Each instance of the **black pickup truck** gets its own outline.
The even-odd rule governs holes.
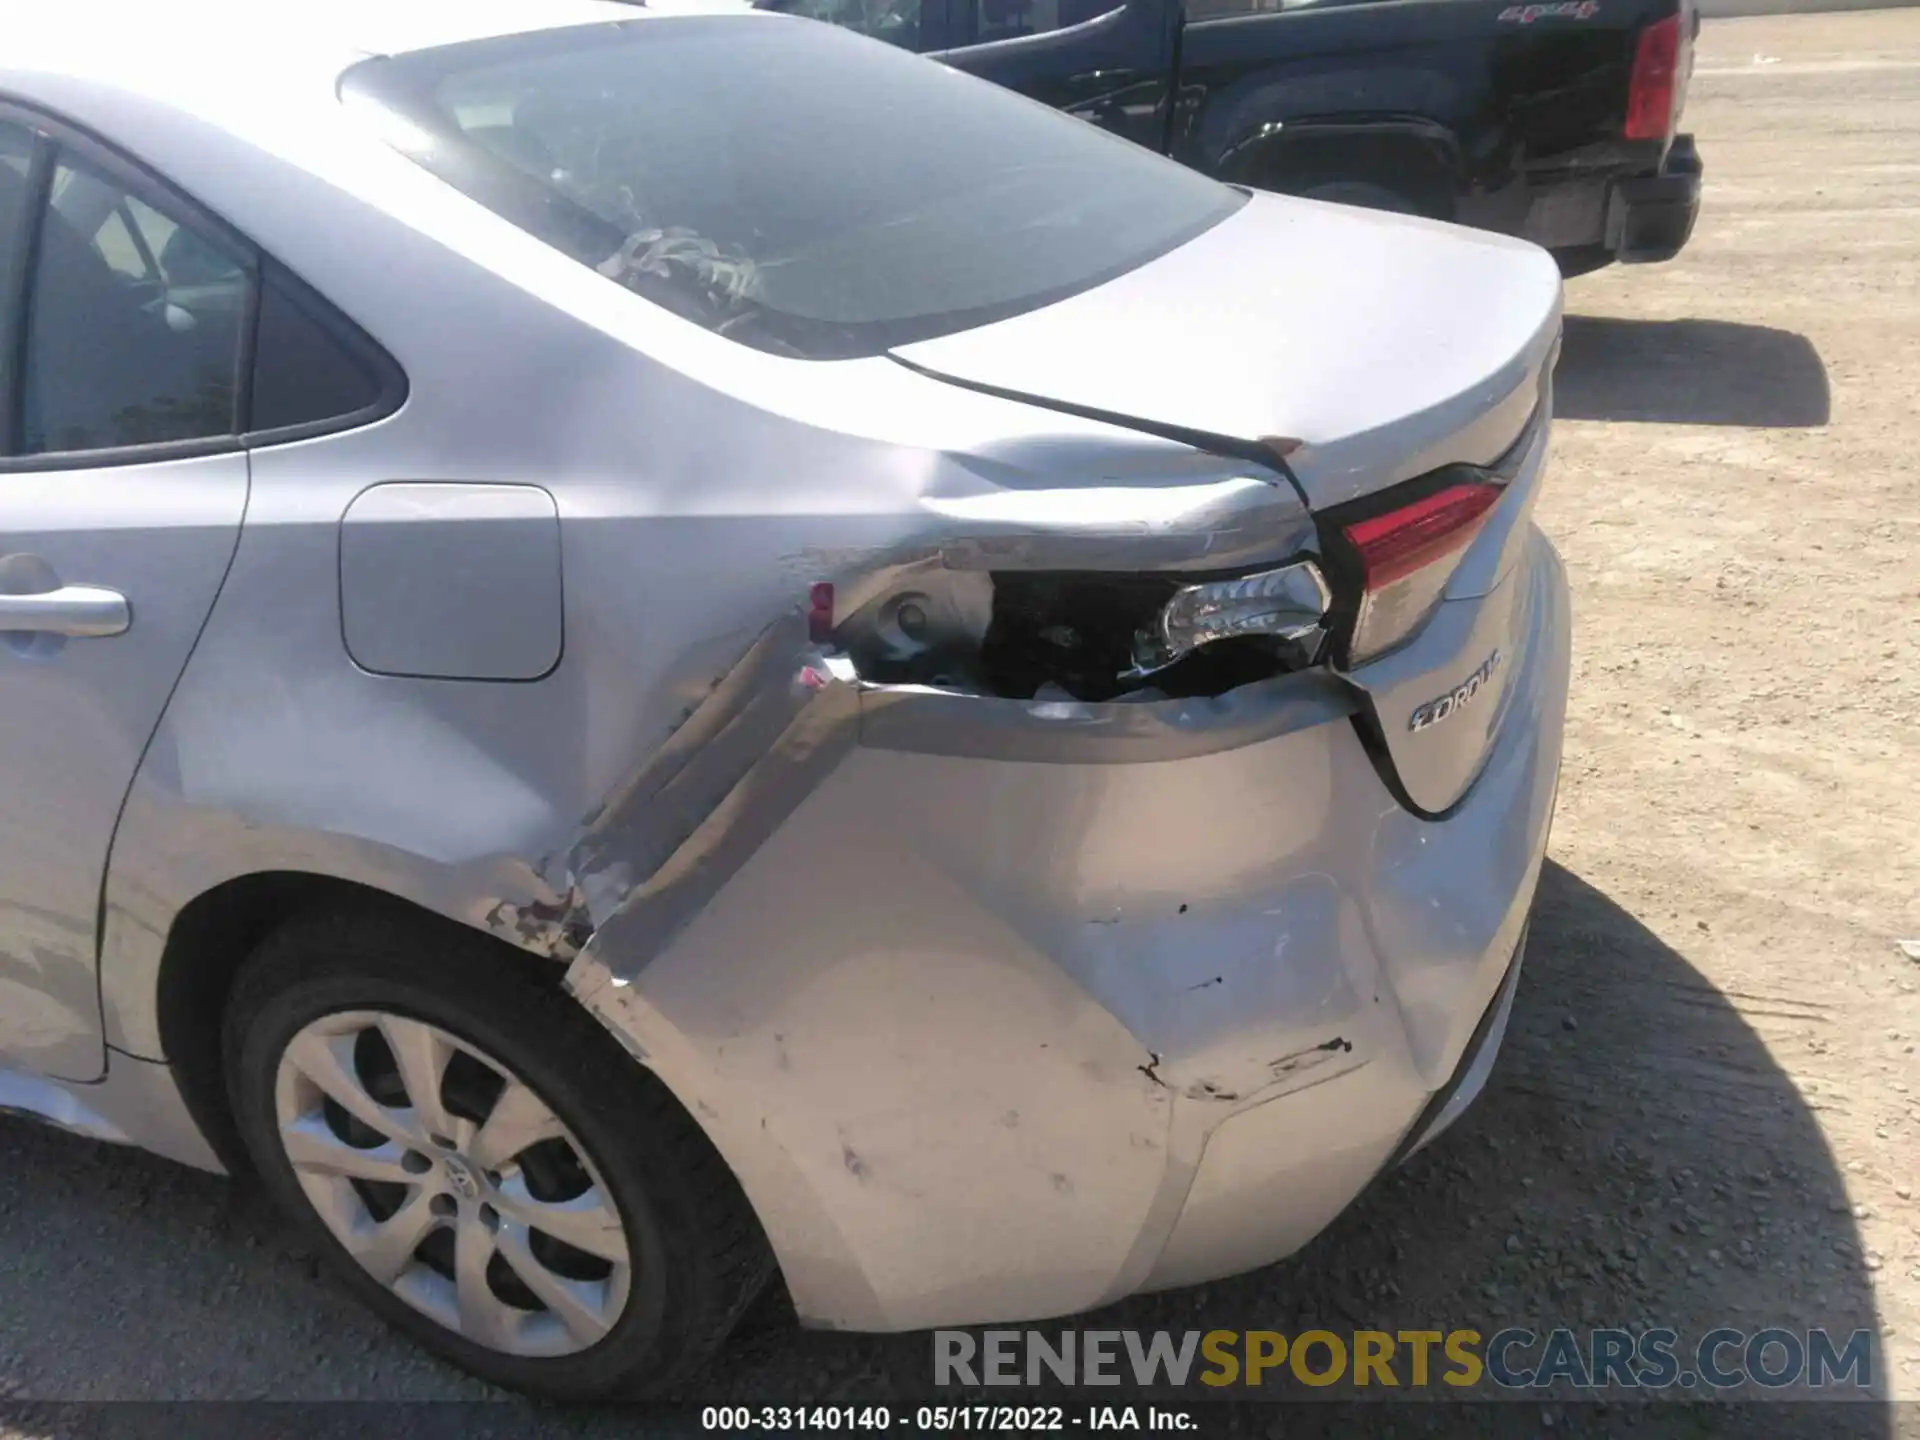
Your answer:
[[[1610,263],[1666,261],[1685,246],[1698,210],[1702,166],[1691,136],[1677,133],[1699,22],[1690,0],[1031,0],[756,0],[760,5],[837,23],[924,53],[1125,135],[1206,173],[1247,186],[1431,216],[1521,236],[1552,250],[1570,276]]]

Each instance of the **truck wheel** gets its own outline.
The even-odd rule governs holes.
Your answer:
[[[321,913],[295,919],[269,937],[244,966],[225,1016],[226,1070],[236,1121],[267,1188],[364,1301],[396,1328],[484,1380],[566,1401],[645,1392],[678,1380],[716,1352],[772,1272],[771,1258],[745,1198],[725,1163],[676,1100],[564,992],[535,983],[489,940],[381,914]]]
[[[1569,279],[1597,271],[1613,263],[1615,259],[1614,253],[1601,245],[1559,248],[1551,252],[1560,269],[1563,278]]]
[[[1363,181],[1336,181],[1317,185],[1297,193],[1306,198],[1389,212],[1416,215],[1423,213],[1419,205],[1408,196],[1383,186]]]

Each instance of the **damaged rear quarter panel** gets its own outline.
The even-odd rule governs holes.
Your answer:
[[[1163,1190],[1171,1096],[1140,1070],[1141,1048],[1125,1028],[1054,963],[910,850],[887,844],[888,830],[836,776],[734,878],[724,903],[704,912],[632,982],[604,974],[594,963],[598,938],[576,966],[588,1005],[637,1043],[696,1111],[757,1204],[801,1313],[850,1328],[901,1329],[955,1315],[1062,1313],[1106,1299]],[[816,843],[848,822],[847,801],[861,811],[860,838],[839,849]],[[613,927],[603,936],[609,956],[622,953]]]
[[[860,689],[825,675],[783,737],[683,850],[602,925],[568,972],[575,993],[689,1098],[755,1198],[803,1317],[854,1328],[901,1328],[1073,1311],[1132,1291],[1226,1275],[1296,1249],[1352,1200],[1446,1077],[1512,958],[1534,883],[1552,796],[1565,684],[1564,613],[1533,607],[1555,662],[1526,666],[1524,742],[1507,746],[1445,839],[1379,787],[1354,732],[1311,671],[1187,705],[1076,705]],[[1531,587],[1543,599],[1558,586],[1558,567],[1537,535]],[[980,722],[964,733],[948,712],[973,711]]]
[[[1335,780],[1365,781],[1368,769],[1341,711],[1309,703],[1220,749],[1157,762],[1093,732],[1046,764],[916,750],[900,727],[865,737],[855,688],[809,700],[820,726],[844,728],[846,744],[796,747],[779,765],[820,765],[797,804],[776,806],[774,823],[734,816],[601,924],[568,973],[573,990],[691,1103],[757,1203],[802,1314],[852,1328],[894,1328],[1081,1310],[1145,1283],[1178,1215],[1210,1130],[1240,1109],[1379,1061],[1398,1078],[1409,1120],[1417,1103],[1357,906],[1323,872],[1365,851],[1369,817],[1342,826],[1331,813]],[[727,835],[748,826],[758,842],[737,869],[723,854]],[[1034,729],[1072,721],[1017,702],[979,701],[1024,711]],[[670,892],[691,886],[707,901],[689,911]]]

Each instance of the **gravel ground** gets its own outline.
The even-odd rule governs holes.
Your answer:
[[[1099,1316],[1103,1326],[1276,1329],[1531,1324],[1874,1328],[1883,1396],[1920,1399],[1920,967],[1894,944],[1920,930],[1920,509],[1912,459],[1920,354],[1920,10],[1721,21],[1707,25],[1688,115],[1708,164],[1707,207],[1691,249],[1670,266],[1611,270],[1570,284],[1556,451],[1542,522],[1564,550],[1576,593],[1578,654],[1559,818],[1512,1033],[1490,1092],[1452,1135],[1380,1185],[1299,1258],[1232,1282],[1131,1301]],[[386,1334],[302,1255],[256,1191],[7,1121],[0,1123],[0,1398],[487,1398],[490,1393]],[[692,1393],[858,1401],[928,1376],[927,1339],[798,1334],[771,1312]],[[1917,1407],[1782,1405],[1741,1413],[1664,1406],[1657,1417],[1506,1406],[1525,1426],[1884,1436],[1914,1428]],[[465,1435],[525,1426],[516,1406],[460,1412]],[[0,1436],[46,1432],[26,1411],[0,1422]],[[567,1428],[627,1430],[620,1416],[581,1416]],[[1426,1411],[1395,1409],[1392,1423],[1419,1428]]]

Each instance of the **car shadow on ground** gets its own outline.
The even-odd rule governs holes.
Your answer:
[[[1811,342],[1802,335],[1770,327],[1706,319],[1648,320],[1570,314],[1565,321],[1563,349],[1555,377],[1555,416],[1562,419],[1776,428],[1817,427],[1830,420],[1830,392],[1825,366]]]
[[[1037,1328],[1328,1331],[1673,1327],[1682,1359],[1706,1329],[1825,1328],[1838,1339],[1878,1323],[1857,1229],[1818,1121],[1758,1034],[1678,953],[1595,887],[1549,863],[1508,1040],[1487,1094],[1451,1132],[1373,1188],[1299,1257],[1246,1276],[1126,1302]],[[496,1395],[386,1332],[332,1281],[251,1184],[231,1184],[131,1152],[81,1141],[0,1121],[0,1210],[8,1256],[0,1271],[0,1400],[239,1398],[472,1399]],[[932,1342],[927,1334],[864,1337],[797,1331],[775,1298],[682,1397],[700,1404],[747,1402],[913,1406],[930,1398]],[[1543,1393],[1527,1405],[1369,1407],[1364,1433],[1610,1433],[1879,1436],[1893,1433],[1882,1405],[1766,1404],[1743,1410],[1614,1402],[1605,1413]],[[387,1416],[420,1422],[458,1417],[462,1436],[523,1433],[631,1435],[644,1417],[618,1408],[532,1415],[510,1404],[443,1411],[361,1408],[297,1414],[367,1427]],[[1350,1405],[1305,1405],[1285,1415],[1285,1433],[1355,1433]],[[1204,1408],[1205,1433],[1274,1433],[1276,1410]],[[1127,1402],[1125,1389],[1047,1396],[1074,1405]],[[1021,1392],[959,1390],[941,1400],[1017,1402]]]

